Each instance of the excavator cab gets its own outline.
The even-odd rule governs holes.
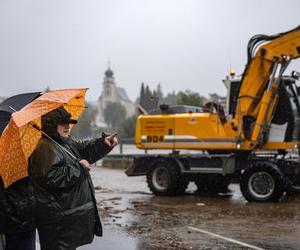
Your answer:
[[[271,121],[269,134],[267,140],[268,141],[285,142],[300,141],[300,84],[299,80],[300,76],[300,72],[293,71],[290,76],[281,76],[280,83],[278,90],[279,99]],[[232,74],[231,77],[227,77],[223,82],[227,89],[227,96],[226,111],[225,111],[227,119],[232,119],[235,115],[242,78],[241,76],[234,77]],[[246,138],[250,138],[255,120],[250,116],[245,116],[243,122],[244,128],[243,128]]]
[[[240,76],[236,77],[232,76],[230,77],[226,77],[226,79],[222,81],[227,89],[227,93],[228,91],[227,97],[226,112],[225,112],[227,116],[229,116],[233,117],[235,112],[238,99],[238,95],[241,83],[241,79],[242,79]]]
[[[273,138],[277,135],[273,133],[272,129],[276,126],[283,126],[285,129],[284,138],[281,140],[287,142],[296,141],[300,141],[300,108],[299,95],[298,91],[299,87],[297,85],[297,79],[292,76],[283,76],[280,81],[280,84],[278,90],[279,94],[279,98],[273,117],[271,121],[271,128],[269,138]]]

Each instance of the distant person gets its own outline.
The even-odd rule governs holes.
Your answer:
[[[5,250],[5,244],[4,239],[4,235],[0,234],[0,250]]]
[[[1,220],[0,229],[0,233],[5,233],[5,250],[35,250],[35,242],[36,238],[35,235],[34,208],[35,206],[33,192],[31,182],[28,177],[22,179],[16,182],[11,185],[5,190],[1,176],[0,178],[0,222]],[[3,244],[3,237],[0,245]]]
[[[80,141],[72,139],[69,135],[70,131],[70,124],[76,124],[77,121],[71,119],[71,114],[61,107],[50,112],[41,118],[42,131],[52,138],[43,135],[34,151],[29,158],[29,174],[33,182],[35,198],[36,198],[36,219],[40,242],[42,250],[72,250],[82,245],[92,243],[94,235],[102,236],[102,228],[97,209],[93,185],[89,171],[90,165],[109,153],[117,144],[117,139],[115,134],[107,137],[102,137],[87,141]]]
[[[3,183],[2,184],[2,179],[0,178],[1,179],[0,182],[0,250],[5,250],[4,234],[5,228],[5,222],[6,216],[4,211],[4,207],[5,206],[1,205],[3,200],[5,199]]]

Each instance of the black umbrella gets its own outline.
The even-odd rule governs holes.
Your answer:
[[[10,97],[3,101],[0,105],[0,136],[2,133],[9,121],[13,112],[18,111],[24,107],[26,105],[41,95],[41,92],[35,92],[31,93],[26,93],[17,95]]]

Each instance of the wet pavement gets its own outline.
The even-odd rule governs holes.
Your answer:
[[[196,195],[196,186],[191,182],[185,195],[176,197],[159,197],[152,195],[147,186],[145,177],[128,177],[124,174],[124,170],[108,169],[96,167],[91,172],[96,190],[99,212],[103,221],[104,233],[103,238],[96,238],[92,244],[81,247],[78,249],[129,250],[184,249],[252,249],[247,247],[192,230],[188,226],[200,229],[245,243],[261,249],[300,249],[300,196],[286,196],[278,203],[249,203],[245,201],[240,192],[238,185],[234,184],[230,185],[230,192],[213,196]]]

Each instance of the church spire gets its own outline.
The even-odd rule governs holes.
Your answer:
[[[108,63],[108,68],[105,72],[105,76],[110,78],[114,78],[113,77],[114,72],[112,71],[110,65],[111,67],[111,64],[109,60]]]

